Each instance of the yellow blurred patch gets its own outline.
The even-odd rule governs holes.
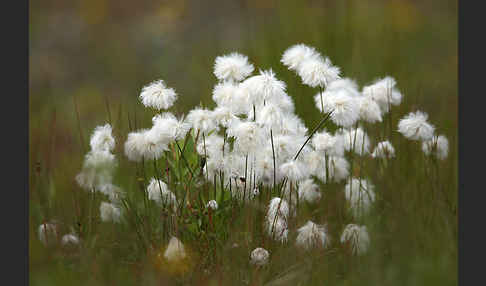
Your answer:
[[[247,4],[250,8],[259,9],[270,9],[275,7],[276,1],[272,0],[247,0]]]
[[[157,21],[160,26],[158,27],[161,31],[166,32],[175,28],[183,15],[186,9],[186,1],[180,0],[181,1],[176,1],[163,4],[155,11],[154,16],[156,17]]]
[[[80,16],[86,23],[91,25],[100,23],[106,18],[107,14],[107,7],[108,5],[107,0],[81,0],[79,6],[79,12]]]
[[[413,2],[406,0],[393,0],[388,2],[388,5],[386,9],[386,13],[392,17],[392,22],[395,29],[405,31],[412,31],[416,29],[420,24],[421,20],[421,16],[417,8]]]

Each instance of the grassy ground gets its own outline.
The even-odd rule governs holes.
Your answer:
[[[120,17],[130,13],[107,0],[96,6],[92,0],[72,10],[42,6],[40,1],[31,1],[31,44],[29,142],[29,248],[30,284],[35,285],[154,285],[180,283],[208,285],[221,284],[330,285],[457,285],[457,3],[453,1],[396,1],[336,1],[332,2],[250,1],[226,4],[222,0],[208,8],[196,2],[184,1],[179,4],[165,4],[157,9],[142,1],[144,9],[133,9],[135,17]],[[265,246],[271,253],[272,264],[263,269],[256,269],[248,263],[249,252],[265,241],[258,231],[255,216],[261,215],[261,205],[240,209],[230,221],[222,215],[214,220],[222,228],[207,232],[197,240],[189,231],[182,236],[192,258],[185,276],[167,274],[167,266],[153,257],[167,245],[156,221],[148,222],[142,233],[152,240],[153,250],[146,250],[137,235],[138,227],[133,224],[114,225],[95,220],[93,235],[85,237],[81,249],[66,251],[58,247],[46,248],[37,239],[37,227],[44,221],[56,220],[62,223],[63,233],[80,223],[83,231],[89,223],[90,195],[75,184],[74,177],[80,171],[93,127],[111,121],[117,141],[115,153],[120,163],[114,181],[129,193],[133,202],[141,202],[134,165],[126,161],[122,147],[129,129],[128,118],[136,119],[138,127],[150,127],[151,116],[136,99],[141,87],[154,79],[163,78],[181,94],[175,113],[186,112],[199,103],[212,107],[211,90],[216,81],[211,72],[215,57],[234,50],[247,55],[258,69],[273,68],[278,78],[286,82],[299,114],[310,130],[318,121],[319,114],[313,103],[314,90],[301,85],[299,78],[279,63],[283,51],[291,45],[302,42],[314,46],[342,69],[344,76],[356,79],[361,86],[386,75],[394,76],[404,96],[403,103],[392,111],[391,126],[395,130],[399,119],[409,112],[418,109],[428,112],[430,121],[449,139],[450,156],[437,164],[426,162],[418,145],[406,140],[396,130],[390,135],[398,156],[383,172],[371,159],[365,163],[366,175],[373,183],[380,198],[374,211],[366,221],[372,242],[368,255],[350,258],[339,246],[332,251],[309,254],[298,250],[292,245],[281,247],[267,241]],[[295,223],[298,227],[309,219],[327,221],[332,236],[337,239],[342,222],[351,222],[349,216],[343,213],[342,184],[332,184],[323,189],[323,199],[317,206],[305,208]],[[69,19],[64,32],[52,19],[64,13]],[[382,129],[367,128],[371,138],[376,138]],[[83,28],[73,23],[78,18]]]

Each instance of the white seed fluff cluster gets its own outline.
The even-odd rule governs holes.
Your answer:
[[[101,221],[106,222],[112,222],[119,223],[121,220],[121,209],[112,203],[102,202],[100,206]]]
[[[257,248],[253,250],[250,255],[250,263],[254,265],[261,266],[265,265],[268,263],[269,257],[269,253],[266,249],[262,248]]]
[[[443,160],[447,158],[449,150],[449,143],[447,138],[443,135],[435,135],[435,127],[427,121],[428,117],[427,113],[420,111],[416,111],[408,114],[399,121],[398,126],[398,131],[405,137],[411,140],[422,141],[422,150],[426,156],[433,156],[440,160]]]
[[[78,245],[80,241],[78,236],[74,234],[65,234],[61,239],[61,243],[63,246],[67,246],[71,245],[73,246]]]
[[[278,241],[283,242],[287,242],[288,230],[288,226],[287,222],[289,215],[289,205],[286,201],[280,198],[274,197],[270,202],[265,220],[265,228],[268,235]]]
[[[309,85],[311,87],[323,87],[327,86],[331,82],[340,78],[340,69],[332,64],[328,57],[324,58],[318,57],[312,58],[304,61],[301,65],[298,71],[298,74],[302,79],[303,84]]]
[[[148,199],[155,201],[158,204],[162,206],[171,206],[175,209],[177,205],[177,201],[175,196],[168,188],[167,184],[164,182],[155,178],[152,178],[149,183],[146,190],[148,195]]]
[[[315,203],[321,199],[321,193],[319,192],[319,188],[317,184],[314,183],[313,179],[309,179],[302,181],[299,183],[299,187],[298,191],[299,199],[303,199],[303,200],[308,202],[309,203]]]
[[[216,210],[218,209],[218,205],[216,201],[215,200],[211,200],[207,203],[206,207],[212,210]]]
[[[139,162],[143,159],[148,160],[160,159],[164,152],[169,150],[169,144],[177,140],[180,140],[184,138],[191,127],[187,119],[178,119],[171,113],[167,112],[162,114],[157,115],[152,118],[153,125],[151,129],[143,129],[129,133],[124,146],[125,150],[125,154],[129,160]]]
[[[322,152],[327,155],[332,156],[337,156],[341,157],[344,156],[344,141],[342,136],[338,135],[333,135],[325,131],[315,133],[312,139],[311,143],[317,152],[318,151]]]
[[[359,107],[359,115],[361,120],[371,123],[382,122],[382,112],[377,102],[372,99],[372,98],[364,96],[359,96],[357,99]]]
[[[422,143],[422,148],[423,152],[427,155],[431,155],[435,156],[439,159],[442,160],[446,159],[448,155],[449,147],[448,139],[444,136],[442,135],[438,135],[440,136],[433,136],[433,138]]]
[[[123,190],[119,187],[111,183],[107,183],[98,187],[97,190],[107,196],[112,203],[120,204],[121,203],[121,199],[123,198],[125,194]]]
[[[382,113],[384,114],[389,112],[391,105],[397,106],[401,103],[402,99],[402,95],[400,91],[396,87],[396,82],[394,78],[388,76],[384,78],[376,80],[373,84],[363,87],[363,92],[362,90],[364,96],[370,98],[378,104]]]
[[[233,52],[232,54],[217,57],[215,61],[214,68],[214,73],[217,78],[221,81],[230,80],[237,82],[241,81],[247,77],[253,72],[254,68],[252,64],[248,62],[248,57],[239,53]]]
[[[168,88],[163,80],[157,80],[142,88],[142,90],[139,97],[143,105],[147,107],[152,108],[156,110],[161,110],[170,108],[174,103],[177,99],[177,94],[173,88]]]
[[[383,142],[379,142],[371,154],[372,158],[386,158],[386,159],[390,158],[395,157],[395,150],[391,143],[388,141],[381,141]]]
[[[328,242],[328,238],[326,232],[326,228],[324,225],[320,225],[316,224],[309,220],[305,225],[301,227],[297,230],[298,234],[296,240],[296,245],[305,249],[308,250],[315,247],[322,247],[322,248],[326,247]]]
[[[297,43],[282,54],[281,63],[297,74],[305,85],[315,88],[313,100],[323,119],[328,117],[327,125],[309,129],[295,112],[295,106],[286,84],[271,68],[259,69],[257,74],[252,75],[255,68],[245,55],[235,52],[215,58],[213,74],[218,78],[211,92],[215,107],[198,106],[181,116],[168,112],[178,97],[174,89],[167,87],[163,80],[157,80],[143,87],[139,97],[144,106],[157,112],[152,118],[152,126],[131,131],[124,142],[124,154],[130,161],[141,162],[155,172],[155,177],[144,183],[148,200],[175,213],[186,208],[181,205],[185,200],[181,179],[171,175],[167,178],[158,164],[162,157],[169,174],[176,157],[181,168],[187,168],[197,188],[204,183],[217,183],[224,192],[220,203],[223,208],[218,210],[218,201],[211,200],[199,207],[208,215],[215,211],[224,214],[228,206],[226,198],[248,207],[257,207],[262,203],[267,206],[263,227],[265,235],[280,243],[286,243],[296,235],[295,245],[306,250],[329,247],[330,237],[325,222],[315,223],[311,220],[296,230],[294,222],[302,207],[315,207],[327,190],[321,184],[346,183],[343,190],[348,209],[356,220],[368,215],[376,200],[375,186],[363,176],[362,161],[377,158],[392,160],[396,155],[392,142],[380,137],[379,143],[367,134],[375,129],[368,127],[387,120],[392,115],[391,108],[400,105],[403,97],[394,78],[387,76],[361,88],[356,81],[341,74],[341,69],[312,47]],[[76,177],[77,183],[84,189],[101,193],[110,200],[99,205],[101,221],[122,223],[124,191],[113,183],[113,173],[117,164],[114,156],[115,142],[110,124],[95,127],[89,143],[91,148],[85,156],[82,170]],[[408,139],[421,141],[424,154],[443,160],[448,156],[449,142],[444,135],[436,136],[434,126],[429,123],[427,112],[417,111],[404,116],[398,123],[398,132]],[[369,249],[370,240],[366,226],[349,224],[344,229],[340,238],[341,244],[350,245],[353,255],[361,255]],[[169,261],[179,261],[187,256],[184,246],[177,237],[172,236],[163,255]],[[54,223],[39,226],[39,239],[45,244],[58,240]],[[269,251],[256,247],[250,254],[250,263],[260,267],[269,263]],[[62,236],[61,244],[79,244],[79,237],[73,233]],[[196,153],[186,159],[183,154],[193,146]],[[165,182],[170,182],[172,192]],[[187,206],[193,203],[189,198]],[[200,165],[195,164],[196,157]]]
[[[184,246],[180,240],[176,237],[172,236],[164,253],[164,257],[170,262],[173,262],[181,260],[185,258],[186,254]]]
[[[340,68],[336,66],[333,66],[329,58],[323,56],[313,48],[303,44],[299,44],[291,47],[284,52],[281,62],[291,70],[294,70],[301,77],[303,84],[313,87],[320,87],[322,88],[328,85],[332,82],[340,78]]]
[[[424,112],[420,111],[415,111],[417,112],[412,112],[407,115],[399,121],[398,126],[398,131],[404,136],[409,139],[414,140],[420,140],[424,141],[432,139],[433,134],[434,136],[435,127],[428,122],[428,114]]]
[[[370,141],[368,136],[364,130],[360,126],[359,128],[348,130],[350,129],[343,129],[339,130],[342,135],[344,144],[344,148],[346,151],[350,151],[355,153],[359,155],[363,155],[369,153],[370,145]]]
[[[365,179],[351,178],[347,183],[345,187],[345,197],[349,204],[350,209],[355,217],[360,217],[367,214],[370,210],[375,199],[374,186],[369,181]]]
[[[115,140],[112,134],[112,126],[106,123],[105,125],[96,127],[90,138],[90,144],[91,150],[86,154],[82,170],[75,178],[78,184],[84,189],[91,192],[97,191],[107,196],[112,203],[119,204],[125,193],[121,188],[112,184],[113,174],[115,168],[117,164],[114,156],[111,152],[114,150],[115,144]]]
[[[366,226],[361,226],[354,224],[347,224],[343,231],[340,239],[342,244],[348,244],[351,250],[352,254],[357,255],[361,255],[367,252],[369,247],[370,241],[368,233]]]
[[[45,245],[52,245],[56,243],[58,238],[58,232],[57,227],[55,223],[43,223],[39,225],[38,230],[38,237],[41,242]]]
[[[303,62],[307,59],[309,59],[318,55],[318,52],[314,48],[307,46],[303,44],[299,44],[292,46],[285,51],[282,57],[281,62],[291,70],[297,71],[300,67]]]
[[[110,124],[104,124],[106,125],[96,127],[90,139],[90,142],[91,150],[102,150],[113,151],[113,150],[115,146],[115,140],[112,135],[112,128]]]
[[[315,103],[317,108],[322,112],[322,110],[326,113],[332,112],[330,118],[336,125],[344,127],[350,127],[355,124],[360,117],[360,106],[357,97],[353,97],[348,94],[345,88],[341,88],[336,90],[326,91],[322,93],[317,94],[314,98]],[[322,103],[321,100],[321,95],[322,97]],[[324,109],[322,107],[323,105]]]

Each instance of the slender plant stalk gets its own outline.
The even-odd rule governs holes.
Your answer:
[[[319,91],[320,96],[321,106],[321,113],[324,113],[324,108],[323,99],[322,92],[322,88],[319,84],[319,89],[320,93]]]
[[[77,103],[75,94],[74,96],[73,94],[73,99],[76,116],[78,128],[79,133],[80,137],[81,144],[83,151],[83,153],[86,153],[86,149],[84,143],[84,137],[82,131],[80,120],[80,117]]]
[[[301,147],[294,158],[295,161],[298,157],[300,153],[307,143],[317,131],[328,119],[333,112],[333,110],[326,115],[311,133],[307,139]]]
[[[93,224],[93,209],[95,201],[95,190],[96,189],[92,188],[91,193],[91,197],[89,213],[90,220],[89,222],[89,226],[88,237],[90,237],[92,232]]]
[[[273,161],[273,191],[275,191],[276,183],[276,162],[275,153],[273,137],[273,132],[271,128],[270,132],[271,138],[272,151]]]
[[[180,147],[177,141],[175,141],[176,144],[180,152],[180,155],[185,163],[191,175],[191,180],[194,176],[194,174],[192,170],[192,169],[186,159],[183,153],[183,151]]]
[[[248,153],[245,158],[245,177],[244,186],[243,199],[243,203],[245,202],[246,194],[247,178],[247,173],[248,157]]]

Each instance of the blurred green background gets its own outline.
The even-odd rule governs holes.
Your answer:
[[[457,106],[458,99],[457,76],[458,59],[457,54],[457,0],[328,1],[228,0],[201,1],[193,0],[164,1],[92,0],[65,1],[61,0],[30,0],[29,20],[29,101],[30,267],[31,274],[42,281],[45,254],[36,239],[37,227],[43,220],[72,218],[72,192],[75,188],[74,177],[80,169],[90,134],[95,126],[111,121],[118,142],[117,149],[120,154],[128,129],[128,116],[139,121],[138,126],[149,127],[151,115],[145,112],[137,97],[145,84],[161,78],[179,94],[176,110],[182,114],[200,103],[212,108],[211,92],[216,80],[212,72],[215,57],[234,51],[247,55],[257,69],[273,69],[279,79],[287,83],[288,91],[296,104],[296,113],[303,118],[310,129],[319,115],[312,98],[316,91],[300,84],[300,79],[279,63],[282,53],[290,46],[300,42],[315,47],[342,69],[343,76],[353,78],[362,86],[379,77],[393,76],[404,96],[402,105],[393,113],[395,128],[398,119],[408,112],[420,109],[428,113],[431,122],[450,140],[450,155],[447,168],[452,188],[457,188]],[[447,263],[444,269],[451,270],[452,282],[457,281],[457,271]],[[436,268],[424,266],[425,271],[435,272]]]

